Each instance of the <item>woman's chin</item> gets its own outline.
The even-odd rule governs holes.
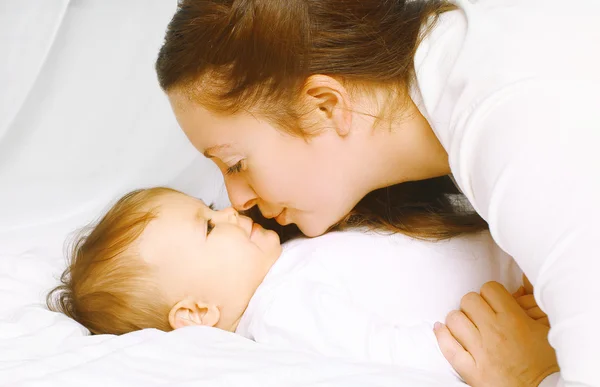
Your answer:
[[[305,224],[297,224],[302,233],[307,237],[317,237],[322,235],[326,233],[330,226],[326,225],[318,224],[311,224],[307,223]]]

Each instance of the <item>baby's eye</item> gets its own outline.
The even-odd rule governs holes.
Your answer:
[[[207,223],[207,235],[211,233],[211,232],[214,228],[214,222],[213,224],[212,220],[208,220]]]

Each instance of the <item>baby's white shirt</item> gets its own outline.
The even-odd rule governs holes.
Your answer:
[[[455,379],[457,375],[441,354],[433,330],[435,321],[444,321],[448,312],[459,307],[461,297],[471,291],[478,291],[484,283],[493,280],[503,283],[510,291],[514,291],[521,285],[521,272],[512,259],[495,244],[487,232],[440,242],[426,242],[412,239],[403,235],[387,235],[357,231],[331,233],[317,238],[293,240],[284,245],[283,253],[257,290],[240,322],[236,332],[250,339],[280,347],[289,347],[352,360],[391,364],[447,375]]]

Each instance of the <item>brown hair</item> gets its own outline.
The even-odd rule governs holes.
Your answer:
[[[479,232],[487,229],[487,223],[476,213],[472,210],[465,197],[460,192],[448,176],[399,184],[383,188],[373,191],[364,197],[346,217],[331,227],[329,231],[348,229],[358,227],[364,227],[373,231],[402,233],[417,239],[432,240],[442,240],[452,238],[462,234]],[[296,225],[281,226],[275,220],[264,218],[256,205],[245,213],[258,223],[277,232],[282,243],[301,235],[300,231]]]
[[[61,277],[61,285],[52,290],[47,297],[47,305],[50,310],[64,313],[86,327],[94,334],[122,334],[146,328],[155,328],[167,331],[171,330],[168,318],[170,307],[164,302],[160,291],[152,279],[152,269],[137,254],[134,244],[148,223],[156,216],[154,210],[150,206],[152,201],[160,195],[175,191],[161,187],[133,191],[121,198],[91,230],[85,228],[72,245],[69,265]]]
[[[322,74],[332,76],[351,86],[383,85],[391,91],[385,110],[398,114],[395,102],[402,101],[414,77],[414,55],[421,40],[434,24],[440,14],[456,7],[445,0],[410,1],[406,0],[182,0],[168,27],[163,45],[156,60],[156,69],[160,86],[167,92],[176,89],[184,90],[189,98],[218,113],[231,114],[241,110],[259,109],[262,116],[284,130],[299,135],[304,134],[298,127],[304,108],[297,103],[301,88],[309,75]],[[365,197],[354,210],[338,227],[361,224],[405,233],[416,237],[440,239],[488,228],[485,222],[475,212],[454,207],[450,195],[461,195],[448,176],[425,181],[406,183],[375,191]],[[249,213],[257,220],[281,231],[281,227],[265,220],[254,210]]]
[[[420,39],[426,32],[422,27],[428,19],[455,7],[446,1],[360,0],[182,0],[168,27],[164,43],[158,55],[156,69],[160,86],[166,91],[183,88],[193,100],[216,112],[229,114],[258,107],[263,116],[289,132],[299,134],[297,122],[302,111],[296,100],[307,77],[314,74],[324,74],[335,77],[352,85],[377,83],[397,92],[390,96],[404,96],[413,74],[413,58]]]

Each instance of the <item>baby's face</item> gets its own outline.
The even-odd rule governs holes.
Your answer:
[[[183,194],[174,193],[161,196],[157,201],[157,217],[149,223],[140,237],[138,246],[140,255],[155,271],[159,285],[169,305],[174,305],[182,300],[219,307],[220,321],[216,326],[225,329],[231,329],[227,325],[238,320],[244,311],[250,299],[281,252],[281,247],[277,234],[254,223],[248,218],[239,215],[232,209],[217,211],[212,210],[201,201]]]

